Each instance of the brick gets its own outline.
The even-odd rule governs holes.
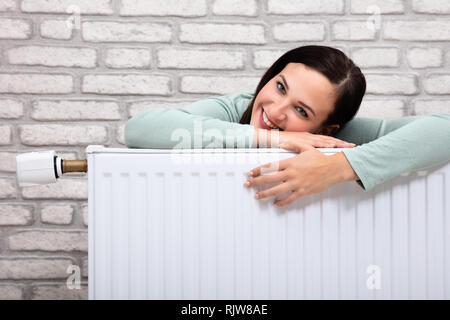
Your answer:
[[[450,14],[450,2],[447,0],[412,0],[412,7],[413,11],[418,13],[435,14]]]
[[[7,145],[11,144],[11,130],[10,126],[0,126],[0,145]]]
[[[88,248],[88,233],[85,231],[58,231],[34,230],[32,231],[25,231],[16,233],[8,237],[9,247],[10,250],[21,251],[79,251],[87,252]]]
[[[0,300],[21,300],[23,297],[22,290],[21,286],[13,285],[7,285],[1,284],[0,287]]]
[[[147,49],[118,48],[113,49],[109,49],[106,51],[105,64],[108,68],[147,68],[150,66],[151,58],[151,52]]]
[[[1,0],[0,3],[0,11],[6,11],[10,12],[11,11],[15,11],[17,7],[16,5],[16,1],[14,0]]]
[[[154,94],[161,95],[170,95],[171,91],[171,82],[170,77],[153,75],[139,75],[135,74],[121,75],[113,74],[115,75],[87,75],[82,78],[82,93],[89,93],[103,94],[116,95],[129,94],[142,95]]]
[[[432,74],[427,77],[424,81],[424,88],[427,94],[450,94],[450,74]]]
[[[14,19],[0,18],[0,39],[27,39],[31,38],[32,34],[32,25],[30,21],[21,19]]]
[[[0,199],[5,199],[16,198],[17,190],[15,184],[13,180],[8,178],[0,178]]]
[[[332,24],[332,40],[347,40],[351,41],[368,40],[374,40],[376,35],[376,24],[375,26],[367,21],[339,21]]]
[[[422,99],[420,100],[415,100],[413,103],[413,108],[416,115],[426,115],[436,113],[450,113],[450,100],[436,100],[426,99]]]
[[[87,199],[88,191],[87,179],[75,179],[59,178],[56,183],[44,185],[40,185],[21,188],[22,197],[25,199],[54,199],[85,200]]]
[[[81,205],[81,209],[80,207],[82,217],[83,225],[87,227],[88,225],[88,207],[87,205],[83,205],[82,207]]]
[[[95,49],[83,48],[53,47],[29,46],[24,46],[11,49],[7,51],[10,64],[46,66],[53,67],[57,66],[64,67],[75,67],[92,68],[96,66],[96,61],[97,57]]]
[[[383,28],[383,38],[387,40],[398,40],[421,41],[446,41],[450,40],[450,21],[447,20],[435,21],[386,21]]]
[[[0,152],[0,171],[7,172],[15,172],[16,170],[16,159],[17,153],[11,152]]]
[[[72,38],[73,30],[68,20],[44,20],[40,26],[40,31],[41,37],[50,39],[63,40],[68,40]]]
[[[113,101],[77,100],[40,100],[32,102],[33,107],[31,117],[36,120],[117,120],[121,119],[120,109],[118,103]]]
[[[258,5],[256,0],[241,1],[239,0],[215,0],[213,4],[212,11],[215,15],[225,15],[248,16],[256,16],[258,9]]]
[[[62,151],[58,152],[58,151],[55,153],[63,159],[68,160],[74,160],[78,159],[77,154],[74,152],[64,152]]]
[[[22,101],[10,99],[0,99],[0,118],[5,119],[17,119],[22,117],[23,116],[23,112],[24,106]]]
[[[165,68],[188,69],[222,69],[235,70],[244,68],[244,61],[245,57],[244,52],[240,51],[208,50],[169,49],[162,49],[157,51],[158,68]]]
[[[207,12],[206,0],[132,0],[121,0],[120,15],[125,16],[169,16],[192,17],[197,17],[206,16]]]
[[[68,275],[66,271],[69,266],[73,264],[73,261],[69,259],[59,258],[24,258],[11,259],[0,259],[0,279],[22,280],[27,279],[66,279]]]
[[[399,67],[399,53],[397,48],[387,48],[357,48],[353,50],[352,55],[352,59],[358,66],[362,68],[385,67]]]
[[[358,117],[365,117],[383,119],[394,119],[403,117],[405,113],[404,112],[405,105],[404,101],[400,100],[386,100],[370,99],[372,100],[363,99],[359,110],[357,114]]]
[[[88,277],[88,257],[84,257],[86,258],[82,258],[82,267],[81,272],[82,270],[82,276],[84,277]]]
[[[21,4],[21,9],[23,12],[42,13],[65,13],[78,12],[81,14],[87,14],[108,15],[113,14],[112,0],[98,0],[94,1],[90,0],[23,0]],[[73,7],[78,8],[78,11],[71,10],[69,9]]]
[[[101,144],[106,142],[108,138],[107,130],[104,126],[94,125],[87,126],[83,125],[22,125],[20,128],[20,138],[23,144],[36,146],[57,145],[78,145]]]
[[[181,42],[196,43],[227,43],[250,44],[264,44],[266,43],[264,31],[264,27],[261,25],[247,24],[233,24],[193,23],[185,23],[180,25],[180,32],[179,39]]]
[[[198,76],[184,76],[181,80],[181,92],[192,93],[204,93],[227,94],[234,92],[252,91],[256,87],[259,82],[260,78],[256,77],[247,77],[243,76],[237,77],[216,77],[212,76],[208,77]]]
[[[379,12],[381,14],[401,14],[405,12],[404,1],[400,0],[352,0],[350,9],[352,14],[375,14]]]
[[[415,47],[409,49],[407,53],[407,58],[409,66],[413,68],[423,68],[438,67],[442,66],[443,60],[443,51],[439,48],[419,47]]]
[[[68,75],[42,74],[8,74],[4,73],[0,75],[0,93],[19,93],[42,94],[64,94],[73,92],[73,80],[72,76]]]
[[[80,289],[70,289],[65,285],[33,285],[31,291],[32,289],[32,300],[88,300],[88,289],[87,285],[80,284]]]
[[[186,106],[190,104],[195,101],[188,100],[184,100],[186,101],[142,101],[130,102],[128,105],[129,117],[133,117],[134,116],[141,111],[145,109],[154,108],[164,107],[165,108],[181,108]]]
[[[267,13],[270,14],[296,15],[301,14],[301,15],[310,14],[344,14],[344,0],[321,0],[317,1],[301,0],[294,1],[290,0],[268,0],[268,6]]]
[[[286,51],[282,50],[258,50],[253,53],[253,63],[255,68],[260,69],[266,69],[270,67],[277,59],[283,55]]]
[[[72,223],[73,213],[74,210],[72,206],[68,205],[49,205],[43,207],[41,211],[41,221],[44,223],[60,225],[66,225]]]
[[[32,211],[32,207],[28,206],[19,205],[15,205],[1,204],[0,207],[0,226],[28,225],[32,224],[34,220]]]
[[[386,74],[365,74],[367,84],[367,88],[366,93],[371,94],[391,95],[396,94],[400,94],[411,95],[416,94],[419,92],[417,80],[417,76],[408,74],[403,75],[393,74],[392,75]]]
[[[172,32],[170,26],[163,24],[150,23],[114,22],[82,22],[82,36],[85,41],[98,42],[170,42],[172,36]]]
[[[325,38],[325,25],[321,22],[315,23],[312,22],[308,23],[286,23],[275,25],[273,28],[273,35],[275,40],[280,41],[323,41]]]
[[[60,67],[70,67],[93,68],[97,66],[97,54],[96,50],[89,48],[52,47],[46,46],[22,46],[7,50],[8,59],[10,64],[37,66]]]
[[[124,130],[125,124],[121,124],[123,125],[118,126],[116,132],[116,141],[120,144],[124,145],[125,144],[124,135]]]

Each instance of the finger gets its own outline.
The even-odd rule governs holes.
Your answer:
[[[283,159],[285,160],[271,162],[257,167],[250,170],[248,174],[252,177],[256,177],[262,175],[260,174],[266,175],[270,174],[274,174],[279,171],[283,170],[287,167],[287,163],[286,163],[288,159]]]
[[[280,200],[274,202],[275,205],[279,207],[286,206],[297,200],[300,196],[301,195],[296,192],[292,192],[290,195]]]
[[[309,144],[297,141],[289,141],[287,142],[281,143],[279,147],[285,149],[292,150],[299,153],[303,152],[308,150],[315,149],[314,147]]]
[[[246,182],[245,186],[250,187],[256,187],[261,185],[275,183],[279,182],[283,182],[287,180],[287,174],[285,170],[281,171],[280,171],[275,174],[271,175],[263,175],[250,179]]]
[[[287,182],[282,184],[260,191],[255,194],[255,198],[257,199],[261,199],[269,197],[271,197],[288,192],[293,187],[288,183]]]
[[[354,145],[356,144],[352,143],[342,140],[334,138],[333,137],[330,141],[330,143],[334,143],[339,146],[345,146]]]
[[[344,142],[326,141],[328,142],[324,142],[318,143],[319,144],[315,147],[324,148],[350,148],[356,146],[355,144],[351,143]]]
[[[355,144],[351,143],[338,139],[331,137],[328,136],[328,137],[316,140],[318,144],[319,143],[325,144],[327,145],[331,145],[339,147],[354,145]]]

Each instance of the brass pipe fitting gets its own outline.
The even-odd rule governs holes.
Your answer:
[[[88,168],[88,164],[87,160],[62,160],[62,173],[73,172],[87,172]]]

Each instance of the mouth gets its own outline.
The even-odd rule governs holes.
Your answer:
[[[282,130],[281,129],[269,119],[263,108],[261,108],[260,123],[262,128],[267,130],[278,129]]]

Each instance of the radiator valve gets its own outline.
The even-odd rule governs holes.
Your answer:
[[[18,181],[21,187],[53,183],[66,172],[87,172],[87,160],[62,160],[59,156],[55,155],[55,151],[50,151],[25,153],[17,155],[16,158],[17,169],[16,169]]]

